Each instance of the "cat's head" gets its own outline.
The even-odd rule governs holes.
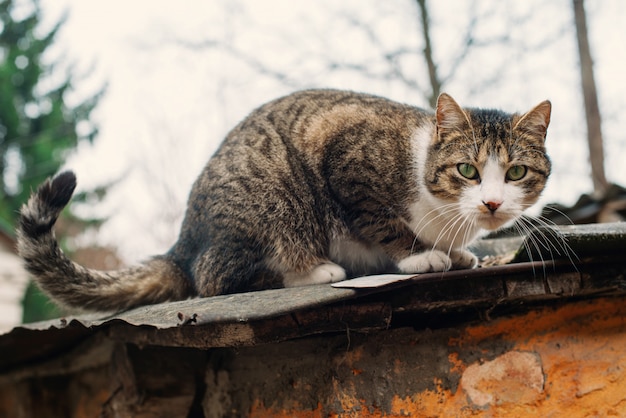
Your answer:
[[[438,99],[436,114],[436,129],[429,147],[425,173],[425,184],[431,195],[445,204],[454,203],[458,211],[465,219],[474,221],[481,228],[493,230],[520,216],[522,211],[537,201],[544,187],[551,170],[551,164],[546,152],[544,143],[550,119],[551,105],[549,101],[544,101],[525,114],[508,114],[497,110],[475,109],[463,109],[448,95],[444,93]]]

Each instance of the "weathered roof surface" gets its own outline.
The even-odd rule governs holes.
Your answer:
[[[518,238],[489,240],[480,243],[476,250],[478,254],[513,259],[514,263],[475,269],[397,277],[385,284],[375,280],[373,285],[361,282],[270,290],[153,305],[110,316],[85,315],[20,326],[0,337],[0,372],[31,364],[55,354],[74,349],[91,336],[102,333],[109,338],[142,345],[180,346],[202,348],[250,345],[283,340],[320,333],[387,328],[394,321],[419,320],[421,326],[428,326],[444,318],[470,319],[478,314],[487,315],[495,309],[531,304],[539,301],[626,293],[626,223],[603,225],[589,225],[563,228],[561,234],[567,238],[567,246],[551,232],[542,234],[553,242],[551,252],[538,243],[541,233],[522,240]],[[535,248],[541,249],[542,257],[536,254]]]

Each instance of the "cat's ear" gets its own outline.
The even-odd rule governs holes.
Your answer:
[[[440,135],[447,132],[463,130],[471,126],[470,122],[467,115],[452,97],[445,93],[443,93],[438,97],[436,111],[436,119],[437,133]]]
[[[520,130],[525,132],[529,132],[540,137],[545,140],[548,126],[550,121],[551,109],[551,102],[547,100],[542,102],[525,114],[521,116],[514,126],[514,130]]]

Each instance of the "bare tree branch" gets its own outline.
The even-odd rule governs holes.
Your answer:
[[[437,98],[441,92],[442,83],[438,74],[437,67],[434,60],[430,32],[430,21],[428,11],[426,4],[426,0],[417,0],[420,11],[423,38],[425,46],[424,47],[424,58],[426,62],[431,89],[428,99],[429,103],[432,108],[436,107]]]
[[[288,86],[298,88],[303,87],[298,81],[292,78],[286,73],[272,68],[251,55],[240,50],[227,43],[209,39],[202,40],[197,42],[171,37],[164,41],[175,44],[190,50],[203,50],[211,48],[221,49],[242,62],[257,73],[273,78]]]
[[[357,19],[351,14],[344,14],[341,16],[354,27],[358,28],[364,32],[370,43],[374,47],[378,49],[378,56],[383,58],[388,66],[387,70],[381,73],[372,73],[368,66],[333,62],[326,66],[331,70],[340,69],[348,69],[357,71],[361,74],[365,75],[369,78],[389,81],[396,80],[400,81],[409,88],[418,91],[428,100],[429,94],[419,84],[415,76],[407,76],[400,62],[402,57],[411,56],[415,55],[415,50],[404,47],[401,47],[391,51],[380,42],[379,34],[374,31],[370,25],[365,24]]]

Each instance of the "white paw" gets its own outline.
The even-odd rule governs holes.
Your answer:
[[[346,271],[340,266],[333,263],[325,263],[317,266],[310,271],[302,273],[300,272],[293,272],[285,273],[283,283],[285,287],[292,287],[335,282],[341,281],[346,278]]]
[[[466,250],[456,250],[451,253],[452,264],[453,268],[458,269],[470,269],[476,267],[478,262],[477,257],[472,253]]]
[[[433,272],[446,271],[450,269],[453,263],[446,253],[438,250],[433,250],[409,256],[410,257],[405,258],[398,263],[399,270],[404,273],[418,273]]]

